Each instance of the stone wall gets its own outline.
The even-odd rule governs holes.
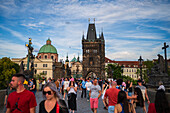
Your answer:
[[[147,92],[151,103],[154,103],[155,99],[156,91],[153,89],[147,89]],[[168,93],[166,92],[167,99],[169,103],[169,107],[170,105],[170,93]]]
[[[5,97],[6,90],[0,90],[0,106],[3,106]]]

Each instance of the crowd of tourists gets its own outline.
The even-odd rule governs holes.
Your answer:
[[[50,78],[47,80],[44,78],[40,81],[33,78],[28,81],[25,80],[25,76],[22,74],[14,74],[8,88],[7,89],[4,104],[6,107],[5,113],[35,113],[35,109],[37,105],[35,95],[37,90],[43,91],[42,92],[44,100],[39,103],[39,113],[74,113],[77,109],[77,92],[80,91],[81,93],[81,98],[85,98],[90,104],[90,108],[93,113],[101,112],[98,110],[99,98],[101,98],[104,106],[103,110],[104,109],[108,111],[108,113],[169,113],[169,104],[165,92],[165,88],[160,81],[160,86],[157,90],[154,103],[151,103],[147,94],[147,88],[143,85],[143,81],[139,80],[137,81],[137,85],[133,86],[132,82],[128,80],[125,83],[122,79],[112,80],[114,79],[108,80],[103,80],[95,78],[92,79],[91,77],[77,79],[72,77],[70,78],[64,78],[55,80]],[[148,111],[146,109],[145,100],[149,104]]]

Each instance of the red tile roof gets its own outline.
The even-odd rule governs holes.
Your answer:
[[[112,60],[106,57],[105,58],[105,63],[115,63],[121,65],[119,66],[123,65],[125,67],[139,67],[139,61],[118,61]]]

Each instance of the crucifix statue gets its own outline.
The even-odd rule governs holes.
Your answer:
[[[168,69],[167,64],[167,58],[166,49],[170,46],[165,44],[167,43],[165,41],[164,43],[164,47],[161,48],[164,49],[165,59],[165,73],[169,72],[166,70]]]

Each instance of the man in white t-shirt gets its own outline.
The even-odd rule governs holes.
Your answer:
[[[148,99],[147,91],[146,87],[142,85],[142,80],[139,80],[137,81],[138,85],[136,87],[140,88],[143,96],[144,102],[145,100],[145,96],[147,99],[148,104],[150,104],[149,97]]]
[[[65,78],[64,84],[64,88],[63,91],[64,89],[64,94],[63,99],[65,99],[65,95],[67,95],[68,94],[67,89],[69,85],[69,83],[68,78]]]
[[[85,84],[87,96],[87,100],[88,102],[90,98],[89,97],[90,88],[92,84],[89,80],[89,79],[88,77],[86,84]]]

